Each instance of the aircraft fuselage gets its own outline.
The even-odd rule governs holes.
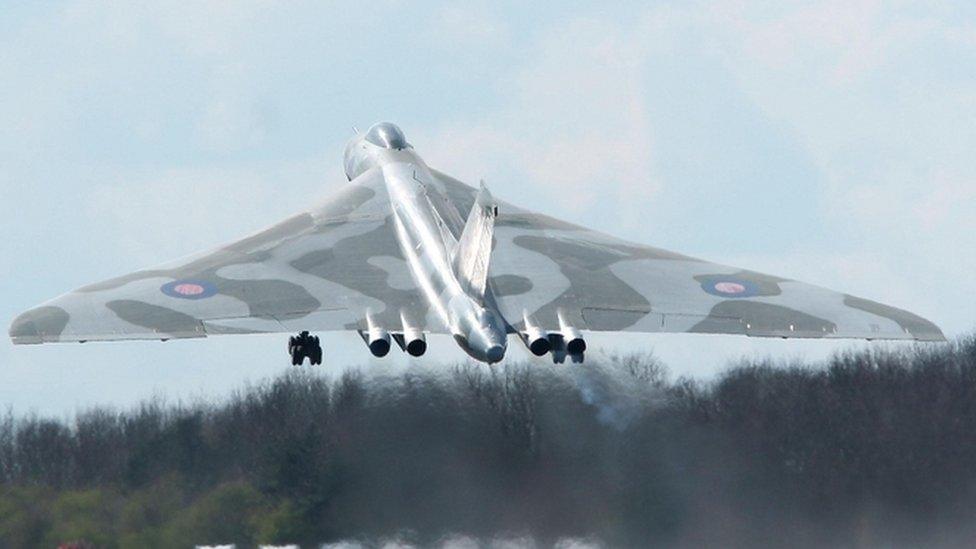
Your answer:
[[[399,247],[410,268],[413,279],[435,313],[449,330],[460,347],[475,359],[491,363],[501,361],[506,349],[506,323],[491,303],[490,294],[484,297],[470,295],[459,278],[452,260],[458,244],[456,230],[434,207],[433,200],[442,201],[442,197],[431,196],[438,192],[433,185],[433,177],[424,161],[402,138],[402,134],[392,138],[361,135],[353,139],[346,148],[346,175],[351,180],[367,170],[380,170],[389,195]],[[418,319],[407,318],[401,312],[405,333],[409,332],[411,325],[416,326]],[[400,131],[393,126],[387,130],[394,133]]]

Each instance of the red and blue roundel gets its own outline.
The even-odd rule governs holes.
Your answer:
[[[163,285],[160,289],[163,293],[171,297],[177,298],[194,300],[207,298],[217,294],[217,287],[211,282],[199,280],[176,280]]]
[[[701,285],[704,291],[713,295],[726,298],[745,298],[760,295],[761,292],[759,287],[755,282],[741,278],[732,276],[726,277],[718,277],[712,278],[702,281]]]

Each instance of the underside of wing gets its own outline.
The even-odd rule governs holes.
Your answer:
[[[524,330],[526,320],[546,330],[560,330],[564,324],[595,331],[680,332],[780,337],[945,340],[941,331],[932,323],[910,312],[801,282],[717,264],[652,247],[631,243],[499,201],[499,214],[495,224],[490,284],[498,307],[515,330]],[[474,189],[441,173],[434,174],[462,212],[474,201]]]
[[[15,344],[60,341],[187,338],[218,334],[362,329],[366,315],[385,326],[400,326],[402,314],[410,317],[413,325],[425,331],[444,332],[415,287],[396,241],[388,196],[381,176],[375,170],[362,175],[316,206],[249,237],[217,249],[165,265],[83,287],[20,315],[13,323],[9,332]]]

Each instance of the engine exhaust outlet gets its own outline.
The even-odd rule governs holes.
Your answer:
[[[566,352],[571,355],[582,355],[586,349],[586,344],[580,331],[565,321],[562,314],[559,315],[560,331],[565,343]]]
[[[385,357],[389,352],[391,344],[391,338],[389,332],[385,329],[376,325],[368,314],[366,318],[367,330],[364,332],[360,330],[360,334],[366,343],[371,353],[376,357]]]
[[[424,333],[418,329],[412,328],[405,328],[403,334],[403,348],[408,354],[414,357],[419,357],[425,354],[427,346]]]
[[[551,343],[546,332],[537,325],[526,315],[524,315],[525,325],[525,330],[519,334],[523,342],[532,354],[536,356],[542,356],[548,353],[551,349]]]

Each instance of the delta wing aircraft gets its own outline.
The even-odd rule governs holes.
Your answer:
[[[504,358],[509,334],[514,334],[537,356],[550,354],[554,362],[582,361],[587,331],[680,332],[797,338],[848,338],[944,341],[943,333],[932,323],[904,310],[797,281],[721,265],[610,236],[494,199],[483,183],[478,190],[427,166],[394,124],[380,122],[351,140],[345,149],[344,168],[350,182],[312,208],[241,240],[179,261],[85,286],[23,313],[13,321],[9,334],[16,344],[113,340],[163,340],[227,334],[299,332],[288,340],[292,364],[322,363],[322,349],[314,331],[357,330],[373,355],[385,356],[393,343],[414,357],[425,354],[428,334],[449,334],[466,353],[480,361],[494,364]]]

